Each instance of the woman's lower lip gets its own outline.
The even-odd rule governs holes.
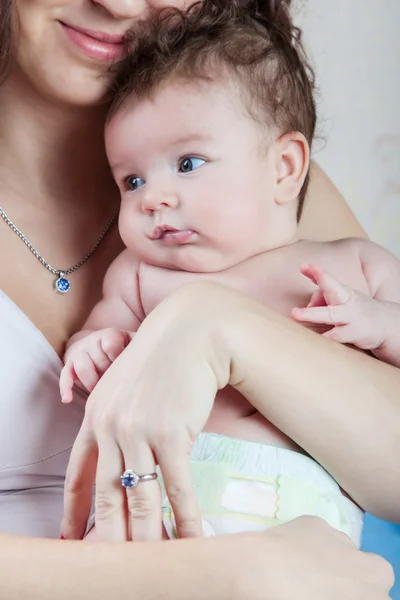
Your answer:
[[[116,44],[99,41],[66,25],[61,23],[62,28],[71,42],[80,49],[89,57],[97,60],[110,62],[118,59],[122,57],[124,53],[125,47],[123,44]]]

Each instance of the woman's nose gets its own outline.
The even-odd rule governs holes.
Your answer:
[[[146,18],[147,14],[152,3],[147,0],[91,0],[96,4],[104,8],[109,14],[118,19],[129,19]]]
[[[150,12],[155,10],[157,11],[167,7],[185,9],[199,0],[91,0],[96,4],[101,6],[116,18],[123,19],[142,19],[149,16]]]
[[[158,10],[169,7],[171,7],[183,9],[188,7],[197,0],[91,0],[96,4],[101,6],[115,18],[124,19],[142,19],[147,17],[151,11]]]
[[[181,9],[185,9],[194,4],[197,0],[148,0],[149,6],[153,9],[159,10],[168,7]]]

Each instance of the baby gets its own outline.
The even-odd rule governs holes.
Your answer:
[[[312,74],[305,60],[298,31],[292,24],[285,1],[275,2],[268,20],[262,18],[253,7],[254,2],[206,0],[184,14],[176,12],[163,17],[151,31],[142,36],[134,52],[125,59],[115,80],[116,96],[106,128],[106,147],[111,169],[121,192],[120,233],[127,248],[109,268],[104,283],[103,298],[93,311],[83,329],[68,344],[60,385],[63,402],[71,401],[74,380],[91,392],[99,378],[127,345],[145,317],[173,290],[198,278],[214,280],[244,292],[282,314],[306,324],[330,339],[373,352],[377,357],[400,366],[400,264],[387,250],[362,239],[345,239],[325,244],[298,239],[297,231],[307,185],[310,150],[316,121]],[[349,535],[359,545],[363,512],[346,496],[326,471],[258,413],[235,391],[228,387],[218,394],[212,414],[192,453],[193,479],[207,535],[267,528],[304,514],[318,515]],[[174,519],[168,500],[164,495],[164,524],[168,535],[174,536]],[[215,23],[210,29],[210,14]]]

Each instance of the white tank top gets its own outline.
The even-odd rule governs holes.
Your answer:
[[[83,393],[76,392],[74,402],[66,406],[61,403],[58,385],[62,362],[47,340],[21,310],[0,290],[0,520],[0,532],[33,537],[58,537],[63,505],[63,494],[64,478],[72,445],[78,432],[84,414],[85,398]]]

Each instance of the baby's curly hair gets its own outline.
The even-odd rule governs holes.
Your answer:
[[[172,78],[216,80],[224,74],[235,77],[241,85],[248,112],[254,118],[267,125],[275,125],[284,133],[297,130],[304,135],[311,147],[316,124],[316,108],[314,99],[315,77],[302,45],[300,29],[294,25],[290,14],[291,0],[203,0],[194,4],[186,12],[176,9],[163,9],[151,23],[141,23],[131,32],[132,48],[128,55],[118,66],[112,85],[113,100],[110,111],[110,117],[132,97],[138,99],[151,96],[159,86]],[[308,175],[298,198],[298,220],[301,215],[308,182]]]

